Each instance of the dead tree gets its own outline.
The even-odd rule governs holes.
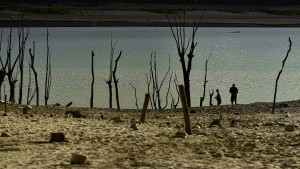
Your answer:
[[[275,112],[275,107],[276,97],[277,91],[278,81],[285,65],[285,63],[288,57],[291,50],[292,42],[290,38],[289,39],[289,48],[283,61],[282,60],[282,65],[281,70],[280,70],[276,79],[275,88],[273,103],[272,113],[274,114]]]
[[[209,90],[210,100],[209,105],[212,106],[213,105],[212,102],[212,98],[214,94],[214,90],[213,88],[211,93]]]
[[[35,83],[35,89],[32,95],[31,96],[31,101],[35,94],[36,96],[36,106],[39,106],[39,90],[38,79],[37,72],[34,66],[35,56],[35,42],[33,42],[33,47],[31,51],[31,47],[29,50],[30,58],[29,66],[32,71],[34,75]],[[29,98],[30,91],[28,91],[28,97],[26,98]],[[28,104],[31,102],[28,102],[29,99],[27,99],[27,105]],[[29,75],[31,75],[31,71],[29,71]],[[30,84],[31,84],[31,80],[29,79]],[[31,87],[27,88],[30,90],[32,89],[30,89]]]
[[[91,70],[92,76],[91,91],[90,104],[90,108],[93,108],[94,92],[94,53],[92,50],[91,59]]]
[[[171,109],[176,109],[178,105],[179,101],[179,92],[178,85],[178,81],[176,73],[175,72],[175,76],[173,82],[174,80],[175,87],[177,94],[177,99],[174,98],[172,94],[173,93],[170,93],[172,100],[171,105]]]
[[[186,93],[188,107],[191,107],[190,86],[190,74],[192,67],[192,60],[194,56],[194,51],[197,44],[196,42],[195,44],[195,37],[198,29],[200,25],[200,22],[204,15],[204,12],[197,23],[195,19],[192,29],[192,35],[190,39],[186,43],[186,22],[185,9],[183,12],[183,19],[179,13],[178,15],[174,14],[175,26],[175,30],[168,16],[169,15],[166,15],[168,20],[169,26],[171,30],[174,39],[176,43],[177,50],[181,65],[182,69],[184,84],[185,93]],[[188,60],[186,64],[186,56]]]
[[[14,61],[12,61],[12,51],[13,47],[12,40],[12,28],[10,28],[10,31],[8,39],[7,50],[7,69],[6,73],[10,87],[10,94],[9,101],[11,102],[15,102],[15,86],[17,81],[17,77],[18,76],[14,75],[14,70],[16,65],[19,58],[19,55],[16,57]]]
[[[205,65],[205,74],[204,78],[203,91],[203,95],[204,96],[200,97],[200,107],[204,106],[203,105],[203,101],[205,100],[206,89],[206,85],[208,81],[207,80],[207,72],[208,62],[210,57],[212,53],[212,51],[209,56],[206,60]]]
[[[3,62],[1,53],[2,49],[2,44],[3,34],[3,30],[2,28],[0,39],[0,61],[2,68],[1,66],[0,73],[0,98],[2,98],[1,91],[2,85],[4,82],[6,74],[6,70],[8,62],[6,61],[5,65]]]
[[[118,87],[118,80],[120,80],[116,78],[117,65],[120,58],[122,54],[122,51],[120,51],[119,55],[115,61],[115,63],[113,73],[113,77],[115,89],[116,99],[117,106],[117,110],[120,110],[119,96]]]
[[[45,102],[46,107],[48,104],[48,100],[50,95],[51,83],[51,58],[49,44],[49,37],[48,24],[47,27],[47,31],[46,35],[47,39],[46,38],[47,42],[47,46],[46,61],[46,71],[45,75],[46,73],[45,80],[45,97],[44,95]]]
[[[135,87],[130,83],[129,83],[132,88],[134,89],[135,97],[135,104],[137,109],[139,109],[139,107],[137,101],[137,92]]]
[[[21,104],[22,102],[23,93],[23,89],[24,71],[24,66],[25,50],[26,42],[28,37],[30,33],[29,32],[30,29],[28,28],[26,28],[26,32],[25,33],[24,21],[24,17],[23,0],[22,3],[22,8],[19,14],[19,20],[20,18],[18,30],[19,49],[19,66],[20,74],[19,91],[19,96],[18,103]]]
[[[154,108],[157,109],[163,109],[167,107],[168,103],[168,99],[170,91],[170,84],[172,77],[172,73],[170,74],[170,56],[169,59],[169,66],[161,82],[159,82],[158,75],[158,73],[156,63],[156,54],[155,52],[151,54],[150,65],[150,72],[149,72],[152,82],[150,82],[150,86],[152,83],[152,103]],[[166,99],[165,106],[162,106],[161,91],[163,85],[169,73],[170,75],[169,86],[166,95]]]
[[[113,60],[114,54],[116,43],[113,44],[112,38],[112,34],[111,36],[110,52],[110,67],[109,69],[110,71],[108,80],[106,80],[107,86],[108,84],[109,92],[109,108],[112,108],[112,88],[113,72]]]

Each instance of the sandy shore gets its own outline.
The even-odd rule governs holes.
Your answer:
[[[131,26],[158,26],[160,27],[169,26],[165,13],[155,13],[143,11],[127,11],[115,10],[111,11],[107,10],[106,11],[80,12],[76,12],[57,15],[48,15],[47,18],[49,26],[68,27],[79,27],[102,26],[122,26],[126,27]],[[231,13],[227,12],[210,11],[206,11],[204,17],[201,22],[201,26],[214,27],[300,27],[300,16],[298,15],[289,16],[268,14],[260,12]],[[34,27],[42,26],[42,27],[46,26],[45,16],[37,15],[27,15],[24,19]],[[0,17],[0,27],[18,26],[18,21],[13,18],[9,19]],[[203,12],[187,12],[186,17],[186,22],[188,26],[192,26],[194,18],[200,18]],[[8,11],[0,11],[0,13],[4,14]],[[171,22],[173,22],[173,16],[171,15]]]
[[[27,168],[104,168],[174,168],[178,169],[189,168],[300,168],[300,100],[277,104],[276,113],[271,115],[271,104],[265,103],[259,103],[231,106],[227,105],[197,108],[192,109],[194,113],[190,114],[193,135],[185,135],[183,115],[180,109],[175,110],[149,111],[146,118],[146,123],[138,123],[142,111],[136,110],[124,110],[120,112],[110,109],[68,108],[55,106],[49,107],[35,107],[27,114],[23,114],[19,105],[9,105],[7,114],[4,110],[4,104],[0,105],[0,159],[0,168],[10,169]],[[73,152],[86,156],[87,160],[82,164],[71,164],[70,159]],[[51,133],[63,132],[66,137],[66,142],[49,142]],[[76,118],[71,115],[65,115],[66,111],[71,112],[78,111],[86,118]],[[138,128],[131,127],[133,120]]]

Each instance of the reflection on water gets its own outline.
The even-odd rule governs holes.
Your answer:
[[[169,28],[148,28],[143,27],[115,28],[101,28],[94,27],[90,28],[49,28],[50,34],[49,38],[52,61],[52,84],[49,103],[60,103],[64,105],[72,100],[74,106],[89,106],[91,78],[92,79],[90,67],[91,61],[91,50],[95,51],[95,86],[94,103],[95,107],[108,107],[108,89],[105,81],[108,77],[109,69],[110,36],[113,32],[113,40],[117,42],[116,49],[117,55],[121,49],[123,53],[118,65],[117,76],[119,80],[120,103],[122,108],[135,108],[134,89],[128,84],[131,83],[136,87],[139,105],[142,107],[144,96],[147,91],[146,75],[149,71],[150,53],[156,51],[157,57],[157,68],[161,77],[165,74],[168,63],[168,57],[171,56],[171,69],[179,77],[179,83],[182,83],[181,69],[175,43]],[[277,101],[300,99],[300,79],[299,75],[300,51],[300,30],[296,28],[200,28],[196,39],[197,43],[191,76],[192,106],[199,106],[199,99],[203,91],[204,67],[205,60],[212,51],[208,67],[208,76],[207,91],[218,88],[222,95],[222,104],[230,104],[229,88],[234,82],[239,89],[238,103],[265,101],[271,102],[273,98],[275,79],[281,67],[281,63],[288,48],[288,38],[291,37],[293,44],[291,52],[279,82]],[[46,45],[45,28],[31,28],[31,34],[28,40],[27,48],[32,47],[32,41],[36,41],[36,65],[38,69],[41,94],[41,103],[43,103],[44,76],[45,72]],[[5,42],[9,30],[5,28],[3,37]],[[208,105],[209,97],[208,92],[203,105]],[[176,94],[174,86],[172,84],[172,95]],[[15,41],[14,54],[16,55],[17,41]],[[167,83],[161,92],[166,93]],[[17,40],[17,34],[15,30],[13,39]],[[6,43],[2,43],[2,49],[6,47]],[[5,57],[5,49],[0,52]],[[6,85],[6,93],[8,93],[8,85]],[[27,89],[26,84],[23,91]]]

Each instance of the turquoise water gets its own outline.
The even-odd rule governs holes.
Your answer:
[[[182,84],[182,77],[181,68],[174,39],[169,28],[137,27],[114,28],[108,27],[102,28],[98,27],[76,28],[59,27],[57,28],[49,28],[49,38],[52,66],[52,84],[49,103],[59,103],[64,105],[72,100],[74,106],[89,107],[90,88],[92,77],[90,68],[91,62],[91,51],[95,51],[95,86],[94,103],[95,107],[108,107],[108,88],[105,82],[109,74],[109,60],[111,33],[116,46],[116,55],[122,50],[122,55],[118,65],[117,76],[119,80],[119,87],[121,108],[135,108],[134,89],[128,84],[130,83],[136,87],[139,107],[142,107],[144,96],[147,91],[146,75],[149,71],[149,65],[151,52],[156,52],[157,60],[157,67],[161,80],[167,69],[168,57],[171,56],[171,71],[176,72],[180,84]],[[199,106],[199,99],[203,91],[204,69],[205,60],[212,52],[208,67],[208,78],[207,89],[219,89],[222,95],[222,104],[230,104],[229,88],[234,82],[239,89],[238,103],[248,103],[266,101],[270,103],[273,99],[275,81],[288,48],[288,38],[290,37],[293,42],[292,50],[279,81],[277,100],[279,101],[300,99],[300,28],[200,28],[196,39],[197,43],[191,76],[192,106]],[[32,41],[36,41],[36,67],[38,68],[41,97],[40,103],[44,103],[43,97],[46,51],[46,28],[31,28],[26,51],[32,46]],[[5,57],[8,29],[4,28],[1,57]],[[17,53],[17,33],[14,29],[14,53]],[[176,95],[174,84],[171,85],[172,94]],[[208,105],[208,92],[203,105]],[[163,96],[167,88],[167,84],[162,89]],[[27,89],[27,81],[25,79],[24,93]],[[187,38],[191,32],[187,28]],[[6,85],[6,93],[8,93],[8,85]],[[230,33],[235,31],[240,31],[240,33]],[[25,96],[23,102],[25,103]]]

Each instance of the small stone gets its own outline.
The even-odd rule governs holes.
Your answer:
[[[54,117],[54,114],[52,113],[48,116],[53,117]]]
[[[214,119],[211,123],[209,127],[216,126],[220,126],[221,128],[221,119]]]
[[[51,137],[50,142],[65,142],[66,141],[64,133],[51,133]]]
[[[7,113],[6,112],[1,115],[3,116],[7,116]]]
[[[12,135],[8,132],[6,131],[1,133],[1,137],[11,137]]]
[[[66,111],[65,114],[65,116],[69,116],[69,115],[73,117],[74,118],[85,118],[87,117],[83,116],[79,110],[69,110],[71,111]]]
[[[290,118],[292,116],[289,114],[285,114],[285,118]]]
[[[130,129],[131,128],[135,130],[138,130],[138,127],[136,121],[131,121]]]
[[[175,135],[176,138],[186,138],[188,134],[186,132],[182,131],[177,131]]]
[[[287,125],[284,127],[286,131],[291,132],[293,132],[295,130],[295,126],[293,125]]]
[[[71,164],[81,164],[85,163],[85,162],[87,158],[87,156],[82,154],[76,153],[72,153],[71,158],[70,160]]]

